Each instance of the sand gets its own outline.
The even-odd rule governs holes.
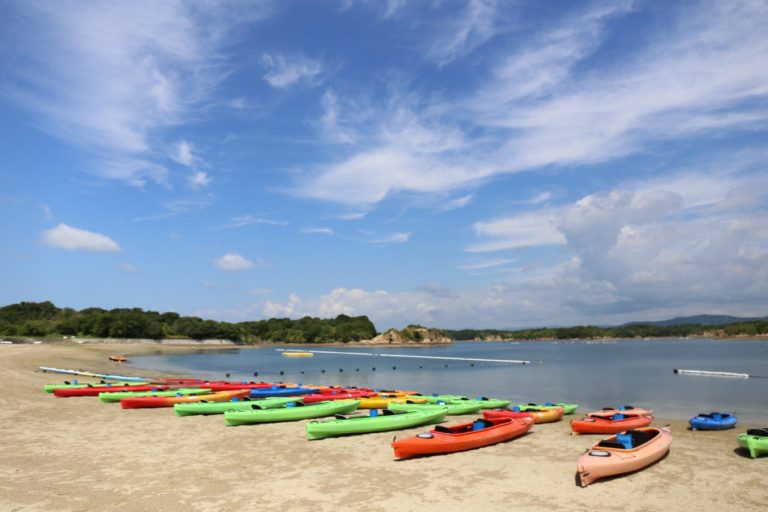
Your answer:
[[[576,457],[603,436],[570,436],[568,422],[535,426],[529,435],[507,443],[469,452],[405,461],[394,461],[390,445],[394,432],[308,442],[305,436],[303,422],[225,428],[222,416],[175,417],[170,409],[122,410],[115,404],[103,404],[92,398],[59,399],[42,392],[43,384],[63,381],[65,377],[35,372],[37,366],[75,367],[95,371],[116,372],[116,366],[106,360],[107,354],[157,352],[158,346],[1,345],[0,350],[0,375],[4,388],[0,400],[0,511],[241,511],[335,511],[352,508],[368,512],[389,511],[530,510],[599,510],[644,511],[705,510],[734,511],[765,510],[768,506],[768,458],[753,460],[737,453],[736,435],[750,426],[742,425],[733,432],[689,432],[684,422],[671,422],[674,439],[670,455],[645,471],[580,488],[575,481]],[[397,432],[401,438],[425,430],[419,428]],[[165,352],[185,351],[185,347],[162,347]],[[451,424],[467,418],[450,417]]]

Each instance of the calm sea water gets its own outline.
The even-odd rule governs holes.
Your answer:
[[[704,339],[661,339],[657,340],[619,340],[613,343],[563,342],[500,343],[486,342],[458,342],[451,346],[416,348],[362,348],[314,347],[309,350],[339,351],[346,354],[318,354],[310,358],[286,358],[273,347],[187,354],[134,357],[131,364],[138,368],[180,372],[211,378],[222,378],[229,372],[232,379],[252,379],[258,371],[258,379],[316,384],[335,384],[390,389],[412,389],[424,393],[452,393],[470,396],[492,396],[522,402],[562,401],[579,403],[582,411],[611,405],[628,404],[655,409],[658,417],[686,419],[697,413],[716,410],[736,413],[743,422],[768,424],[768,378],[733,379],[674,375],[673,368],[737,372],[768,377],[768,340],[723,341]],[[374,355],[354,355],[350,353],[530,360],[530,365],[443,360],[382,357]]]

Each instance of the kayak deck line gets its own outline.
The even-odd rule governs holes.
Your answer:
[[[707,376],[714,377],[735,378],[746,379],[750,378],[750,374],[745,373],[725,372],[717,371],[695,370],[683,369],[673,369],[673,373],[680,375],[684,375]]]
[[[450,357],[448,356],[427,356],[417,355],[395,354],[386,354],[342,351],[308,350],[280,349],[274,349],[280,352],[304,352],[316,354],[354,355],[361,356],[401,358],[421,359],[467,361],[476,362],[506,363],[509,364],[521,364],[523,365],[530,364],[530,361],[524,360],[501,359],[479,358]]]

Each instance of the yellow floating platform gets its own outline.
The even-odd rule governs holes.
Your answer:
[[[313,353],[309,352],[282,352],[283,357],[313,357],[314,355]]]

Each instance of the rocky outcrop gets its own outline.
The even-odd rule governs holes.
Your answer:
[[[364,340],[359,342],[360,344],[373,345],[435,345],[450,344],[454,341],[449,338],[439,329],[432,329],[416,325],[409,325],[404,330],[390,329],[370,340]]]

